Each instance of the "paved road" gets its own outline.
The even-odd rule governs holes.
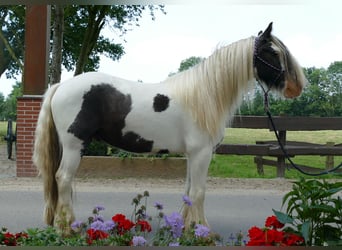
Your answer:
[[[242,230],[245,234],[249,228],[254,225],[262,226],[266,217],[272,214],[272,208],[280,209],[283,192],[274,192],[270,189],[266,190],[256,190],[252,189],[229,191],[222,189],[207,191],[205,207],[207,218],[213,230],[218,233],[226,239],[232,233],[236,233]],[[31,187],[30,180],[28,180],[22,186],[22,181],[19,179],[12,183],[10,182],[2,182],[0,186],[0,228],[5,226],[12,232],[18,232],[24,229],[37,227],[41,228],[45,226],[42,219],[43,205],[43,196],[40,181]],[[74,206],[76,214],[78,220],[86,221],[91,214],[92,208],[96,205],[102,205],[107,209],[102,213],[106,219],[110,219],[115,213],[123,213],[129,216],[132,212],[131,200],[139,191],[139,187],[136,183],[132,183],[133,188],[108,188],[93,188],[97,184],[92,184],[88,187],[77,190],[77,185],[74,200]],[[165,186],[161,188],[147,188],[150,192],[149,202],[147,211],[150,215],[155,216],[157,211],[153,207],[154,202],[158,201],[164,204],[164,211],[167,215],[174,211],[179,211],[182,205],[183,184],[179,184],[181,187],[169,189]],[[15,176],[15,162],[5,159],[5,147],[0,144],[0,180],[6,180]]]
[[[16,174],[16,161],[14,160],[9,160],[7,157],[7,144],[3,143],[0,143],[0,178],[5,178],[14,177]],[[15,159],[15,151],[13,146],[13,159]]]
[[[205,206],[208,220],[211,225],[213,230],[226,238],[232,233],[241,231],[246,232],[251,226],[255,225],[262,226],[266,217],[272,214],[272,208],[280,209],[282,195],[272,194],[266,191],[262,191],[252,195],[246,192],[230,194],[223,194],[210,192],[207,195]],[[16,232],[31,227],[43,227],[42,215],[43,207],[43,196],[41,191],[35,190],[28,191],[0,190],[0,227],[5,226],[10,230]],[[74,203],[77,219],[85,220],[90,216],[92,208],[96,205],[103,205],[106,209],[103,214],[107,220],[116,213],[123,213],[128,216],[132,213],[131,199],[137,194],[132,192],[90,192],[82,191],[76,193]],[[182,204],[181,197],[183,193],[176,191],[164,193],[158,192],[150,194],[148,209],[150,215],[154,216],[156,211],[153,207],[153,202],[158,201],[164,204],[164,212],[168,214],[174,211],[179,211]]]

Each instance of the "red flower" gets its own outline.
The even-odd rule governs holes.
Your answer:
[[[16,239],[14,235],[8,232],[7,232],[3,234],[3,238],[4,237],[2,241],[2,243],[0,240],[0,245],[3,244],[7,246],[16,246],[17,244]]]
[[[142,232],[146,232],[144,231],[151,232],[152,229],[150,224],[147,221],[143,220],[139,220],[136,224],[136,228],[140,230]]]
[[[28,238],[28,235],[26,233],[20,232],[21,233],[16,233],[15,236],[16,239],[23,238]]]
[[[304,238],[300,236],[293,234],[289,233],[287,234],[286,234],[284,238],[283,243],[288,246],[296,246],[303,245],[304,243]]]
[[[281,245],[281,244],[283,240],[284,233],[280,231],[278,231],[274,229],[270,229],[265,232],[266,234],[266,242],[264,242],[268,245]]]
[[[119,234],[122,235],[126,232],[130,230],[135,224],[131,221],[127,219],[126,219],[125,215],[121,214],[116,214],[116,215],[112,217],[112,219],[116,224],[117,225],[116,228]]]
[[[278,231],[274,229],[266,229],[264,232],[263,230],[259,228],[254,226],[249,230],[249,234],[250,240],[247,244],[247,246],[268,246],[281,245],[283,239],[284,233],[280,231]]]
[[[266,227],[275,229],[279,229],[283,227],[285,227],[283,226],[285,225],[278,221],[278,220],[276,216],[271,216],[267,218],[265,224]]]
[[[100,230],[90,229],[88,229],[87,232],[88,237],[87,242],[90,246],[92,244],[93,240],[99,240],[103,239],[108,238],[109,235],[107,233]]]
[[[271,216],[266,219],[265,226],[267,228],[261,229],[255,226],[250,228],[248,232],[250,233],[248,235],[250,238],[249,242],[245,245],[250,246],[295,246],[304,245],[304,238],[300,236],[290,233],[286,233],[278,229],[284,227],[284,224],[280,223],[276,217],[277,216]]]
[[[248,232],[248,236],[250,237],[250,241],[247,244],[247,246],[263,246],[265,243],[265,235],[263,230],[255,226],[251,228],[250,228]]]
[[[121,214],[116,214],[116,215],[112,217],[112,219],[114,222],[118,222],[126,219],[125,215]]]

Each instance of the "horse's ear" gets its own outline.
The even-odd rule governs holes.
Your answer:
[[[259,35],[260,37],[260,35],[265,38],[270,38],[271,35],[273,22],[271,22],[268,26],[264,32],[259,32],[258,36]]]

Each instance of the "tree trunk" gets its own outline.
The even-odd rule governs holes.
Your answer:
[[[53,27],[53,35],[52,56],[50,68],[50,83],[54,84],[60,82],[61,78],[62,58],[63,39],[64,27],[64,6],[60,5],[55,5],[54,15],[55,17]]]

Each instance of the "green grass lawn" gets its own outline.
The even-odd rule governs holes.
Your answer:
[[[7,131],[7,122],[5,122],[1,121],[0,124],[0,143],[4,143],[4,137]]]
[[[0,143],[5,143],[4,138],[4,137],[7,133],[7,128],[8,124],[7,121],[0,121]],[[12,123],[13,129],[12,127],[13,131],[14,132],[16,127],[16,123],[14,122]]]
[[[254,156],[222,155],[214,155],[214,156],[209,169],[209,175],[216,177],[247,178],[276,178],[276,167],[264,166],[264,176],[258,175],[255,163],[254,162]],[[258,140],[275,140],[274,134],[266,129],[246,129],[230,128],[226,130],[226,134],[223,143],[238,144],[253,144]],[[329,142],[342,143],[342,131],[294,131],[287,132],[287,140],[309,142],[323,144]],[[316,156],[297,156],[293,158],[295,163],[308,166],[324,168],[326,157]],[[7,122],[0,122],[0,143],[4,143],[3,138],[7,130]],[[294,170],[286,171],[286,178],[296,178],[303,175]],[[342,156],[334,156],[335,165],[336,165],[342,162]]]

